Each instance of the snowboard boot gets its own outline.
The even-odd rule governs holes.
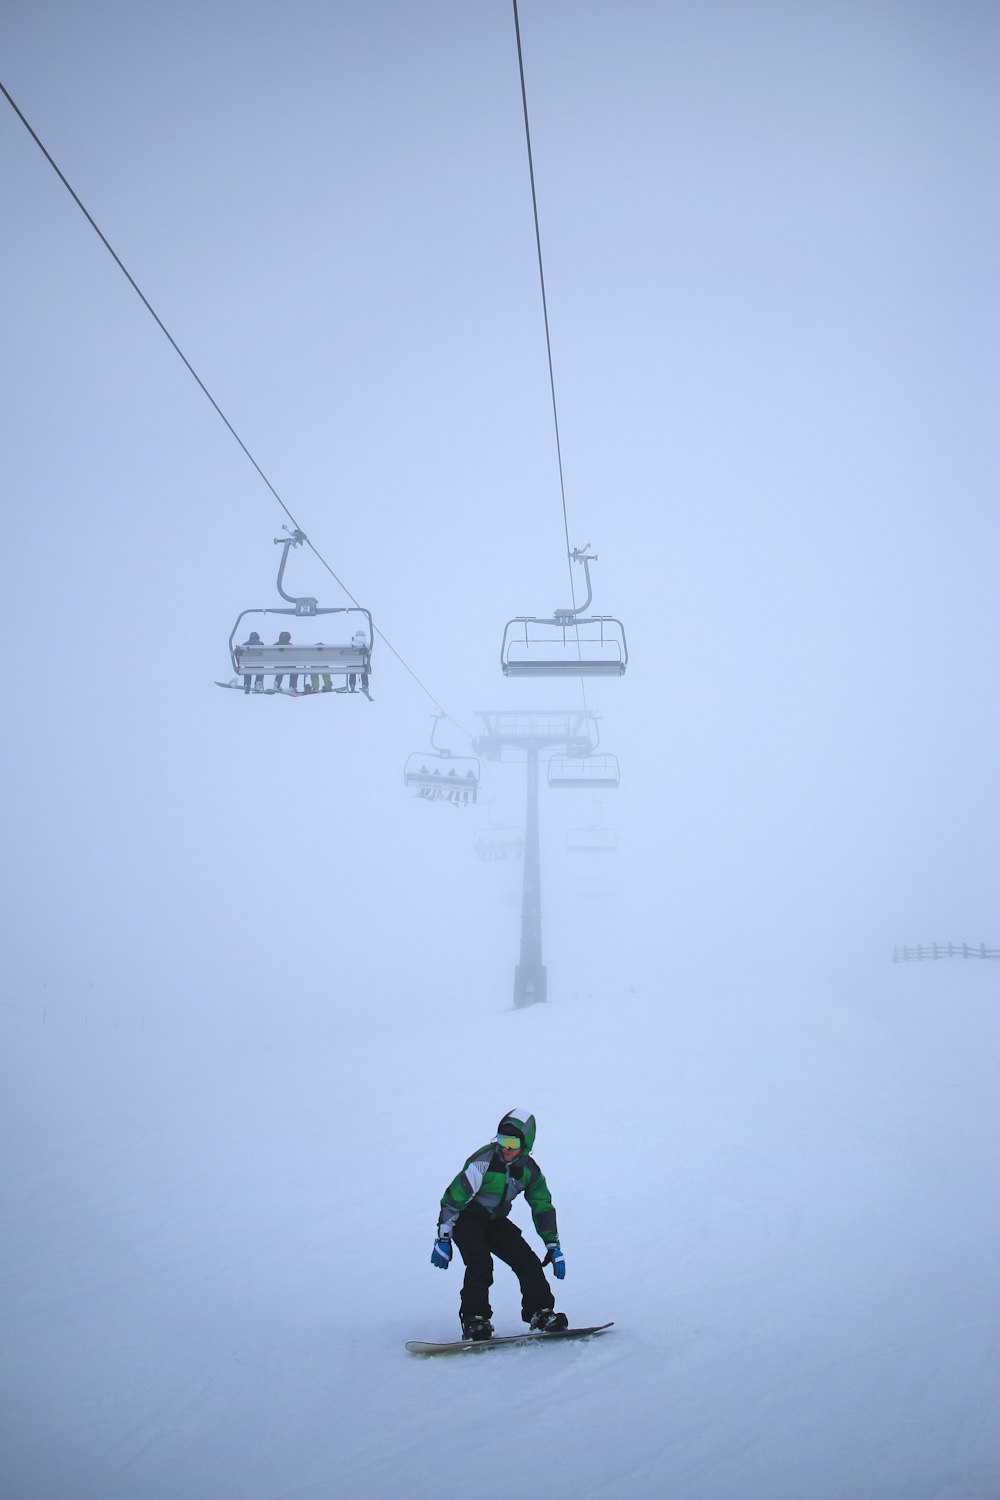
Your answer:
[[[530,1319],[530,1330],[546,1333],[568,1329],[568,1320],[566,1315],[551,1308],[545,1308],[537,1311]]]
[[[494,1328],[488,1317],[481,1315],[462,1315],[461,1319],[463,1336],[464,1339],[478,1342],[487,1340],[493,1336]]]

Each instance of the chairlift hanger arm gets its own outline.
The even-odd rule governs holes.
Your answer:
[[[589,542],[581,549],[575,547],[569,555],[571,562],[575,561],[583,564],[587,589],[587,598],[581,605],[566,609],[556,609],[554,613],[557,622],[570,621],[586,612],[592,602],[592,583],[589,571],[589,560],[597,561],[597,555],[589,552]]]
[[[317,613],[317,602],[316,598],[291,596],[284,589],[283,580],[289,552],[292,547],[300,545],[309,539],[298,527],[283,538],[274,538],[274,544],[283,547],[277,575],[277,591],[283,599],[296,606],[295,613],[301,615],[311,615]]]
[[[435,753],[446,758],[452,756],[453,752],[448,748],[439,746],[436,741],[436,734],[441,720],[448,716],[442,712],[438,712],[432,716],[433,722],[431,737],[431,746]]]

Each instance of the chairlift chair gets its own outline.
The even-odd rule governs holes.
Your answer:
[[[523,833],[513,828],[504,829],[492,827],[484,830],[477,830],[473,837],[473,850],[480,859],[489,862],[500,862],[512,858],[523,858],[524,844]]]
[[[320,676],[344,678],[344,684],[330,690],[340,693],[355,691],[359,680],[362,693],[369,697],[368,689],[374,633],[371,613],[361,606],[322,607],[315,598],[290,596],[284,589],[283,581],[289,550],[307,540],[305,534],[296,529],[286,539],[276,538],[275,543],[283,548],[277,576],[277,591],[290,607],[272,606],[244,610],[237,618],[229,638],[229,649],[235,677],[219,686],[247,690],[251,678],[256,691],[287,696],[303,696],[297,690],[284,689],[278,682],[287,677],[290,683],[302,677],[306,696],[311,691],[305,684],[307,679]],[[344,617],[335,633],[349,638],[336,643],[268,643],[259,640],[236,641],[244,620],[253,615],[278,615],[308,618],[324,615]],[[275,681],[271,687],[264,687],[264,677],[273,677]]]
[[[512,858],[522,858],[524,850],[524,835],[521,829],[496,820],[492,808],[492,800],[487,807],[489,826],[485,829],[477,830],[473,837],[473,848],[478,858],[490,862],[497,862]]]
[[[593,597],[588,562],[598,559],[585,548],[572,550],[571,561],[583,563],[587,585],[587,598],[581,606],[557,610],[549,617],[517,616],[506,624],[501,649],[501,664],[504,675],[510,677],[619,677],[624,675],[628,660],[627,642],[621,621],[612,616],[586,614]]]
[[[620,770],[617,756],[608,754],[573,757],[561,754],[555,754],[549,758],[547,769],[547,781],[550,789],[612,790],[620,787]]]
[[[595,799],[596,816],[587,826],[568,829],[565,840],[565,848],[567,852],[575,854],[601,854],[616,853],[618,848],[617,834],[614,830],[603,826],[603,808],[600,800]]]
[[[565,848],[568,853],[581,854],[613,854],[617,852],[618,845],[616,832],[612,829],[600,827],[593,827],[569,829],[565,840]]]
[[[462,806],[477,802],[481,771],[479,759],[473,756],[456,755],[451,750],[437,746],[435,737],[442,714],[435,714],[431,737],[431,750],[410,753],[404,766],[404,786],[415,789],[416,795],[427,800]]]

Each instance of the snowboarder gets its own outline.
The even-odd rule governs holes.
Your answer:
[[[511,1267],[519,1281],[522,1299],[522,1317],[532,1330],[547,1332],[568,1328],[567,1315],[554,1311],[554,1295],[544,1274],[543,1263],[508,1217],[515,1198],[523,1191],[531,1211],[535,1229],[547,1248],[544,1265],[551,1262],[556,1279],[565,1277],[565,1261],[558,1239],[556,1216],[546,1180],[530,1154],[536,1131],[535,1117],[527,1111],[514,1108],[501,1119],[496,1137],[472,1155],[444,1193],[431,1264],[446,1270],[452,1258],[452,1241],[457,1245],[466,1268],[459,1311],[464,1338],[479,1342],[493,1336],[489,1290],[492,1283],[494,1254]]]
[[[305,689],[306,693],[312,692],[315,693],[320,691],[320,672],[315,672],[310,675],[309,681],[305,683]],[[333,691],[332,678],[329,673],[322,673],[323,686],[322,691],[327,692]],[[317,646],[322,647],[324,643],[318,641]]]
[[[364,632],[359,630],[352,635],[351,647],[357,652],[364,654],[367,648],[368,640]],[[357,672],[348,673],[347,685],[350,692],[355,692],[357,688]],[[361,689],[366,695],[369,690],[369,677],[367,672],[361,671]]]
[[[251,692],[251,682],[253,674],[253,690],[262,694],[264,690],[264,678],[262,674],[254,674],[246,673],[243,678],[244,686],[244,692],[248,694]],[[242,649],[255,648],[261,647],[263,643],[257,631],[252,631],[247,641],[243,643]]]

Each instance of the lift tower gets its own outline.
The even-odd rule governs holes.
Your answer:
[[[494,762],[524,756],[526,768],[525,821],[520,949],[520,960],[515,967],[513,993],[515,1009],[546,1001],[547,979],[542,950],[540,846],[538,808],[538,779],[540,752],[545,749],[575,757],[586,757],[595,747],[588,732],[591,715],[584,711],[477,711],[485,730],[473,743],[474,754]]]

